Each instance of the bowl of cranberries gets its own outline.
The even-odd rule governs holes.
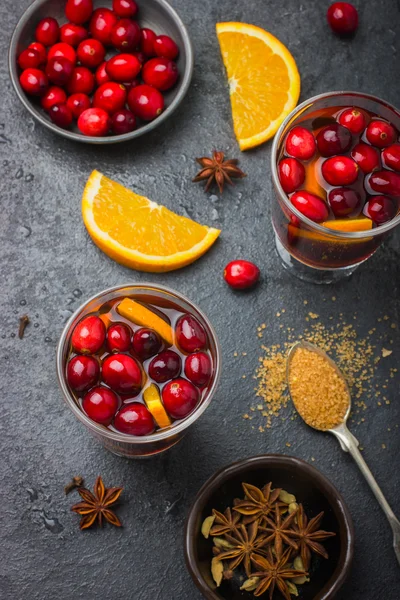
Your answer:
[[[145,134],[166,120],[182,101],[190,85],[193,69],[193,53],[187,30],[177,14],[164,0],[35,0],[20,19],[12,37],[9,54],[10,75],[17,94],[23,104],[38,121],[49,129],[72,140],[95,144],[114,143],[133,139]]]
[[[59,381],[66,403],[75,415],[106,448],[119,455],[135,458],[150,456],[164,451],[177,443],[209,405],[217,387],[220,373],[220,350],[215,331],[205,315],[187,298],[165,287],[147,284],[114,287],[94,296],[79,308],[66,325],[60,339],[57,352],[57,371]]]

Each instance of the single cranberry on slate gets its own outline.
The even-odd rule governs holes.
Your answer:
[[[372,145],[377,147],[381,149],[391,145],[396,141],[396,131],[394,127],[389,123],[383,120],[375,119],[370,122],[366,130],[366,138]]]
[[[260,270],[254,263],[244,260],[234,260],[227,264],[224,270],[224,274],[223,275],[225,280],[229,286],[235,289],[247,289],[253,287],[258,282],[260,275]]]
[[[91,316],[84,317],[75,327],[72,334],[71,343],[74,351],[78,353],[88,353],[92,354],[98,352],[104,344],[106,335],[106,329],[102,320],[97,315],[89,315]]]
[[[393,172],[394,171],[381,170],[373,173],[369,178],[369,184],[372,189],[376,192],[382,194],[387,194],[393,196],[400,197],[400,174]]]
[[[125,405],[116,415],[114,421],[114,427],[120,432],[132,435],[139,436],[149,435],[155,431],[155,424],[152,416],[144,404],[135,402]]]
[[[316,222],[322,222],[328,220],[329,212],[326,203],[319,197],[311,193],[304,190],[297,191],[290,198],[291,203],[306,217]]]
[[[160,35],[155,38],[153,45],[154,49],[157,56],[165,58],[172,60],[176,59],[179,53],[179,49],[177,45],[173,39],[166,35]]]
[[[358,193],[354,189],[343,187],[341,188],[335,188],[330,191],[328,195],[328,201],[334,215],[339,218],[344,217],[358,213],[361,206],[361,199]]]
[[[114,13],[120,17],[127,17],[134,18],[138,11],[138,6],[134,0],[113,0],[112,6]]]
[[[111,33],[111,44],[118,50],[126,52],[135,49],[139,44],[141,37],[141,29],[137,22],[133,21],[128,18],[122,18],[114,26]]]
[[[319,152],[323,157],[329,157],[346,152],[350,148],[352,141],[352,136],[350,130],[339,124],[332,124],[323,128],[318,134],[316,139]]]
[[[201,323],[191,314],[184,314],[177,320],[175,331],[177,344],[181,350],[188,353],[192,353],[201,350],[207,346],[207,335]]]
[[[111,33],[113,28],[117,21],[117,17],[110,9],[104,8],[97,8],[93,13],[90,22],[89,28],[90,32],[93,37],[101,42],[105,45],[111,45]]]
[[[67,379],[68,383],[73,390],[80,392],[90,388],[95,385],[98,381],[100,373],[100,367],[97,359],[92,356],[82,356],[78,355],[70,360],[67,366]]]
[[[60,38],[61,42],[67,43],[73,47],[77,47],[80,43],[88,37],[88,32],[85,27],[71,23],[67,23],[62,25],[60,29]]]
[[[322,165],[322,174],[324,178],[330,185],[341,186],[345,186],[350,185],[355,182],[358,176],[359,168],[356,162],[352,158],[345,156],[335,156],[327,159]]]
[[[166,350],[154,357],[149,364],[148,369],[149,376],[158,383],[163,383],[172,379],[173,379],[179,375],[181,371],[182,363],[180,356],[175,352],[171,350]]]
[[[65,58],[72,63],[73,67],[76,62],[76,52],[74,48],[70,44],[59,42],[50,48],[48,52],[47,59],[49,60],[56,57],[61,57]]]
[[[154,47],[154,43],[157,37],[153,30],[144,27],[141,31],[141,35],[140,50],[149,58],[156,56],[155,48]]]
[[[209,382],[212,372],[212,364],[209,355],[203,352],[199,352],[190,355],[186,358],[185,363],[184,371],[187,378],[198,387],[203,387]]]
[[[23,70],[29,68],[38,68],[41,64],[41,56],[39,52],[33,48],[28,47],[19,55],[18,59],[18,63],[19,67]]]
[[[115,323],[109,327],[107,331],[107,344],[110,351],[124,352],[128,351],[131,347],[131,343],[133,334],[132,329],[128,325],[121,323]]]
[[[145,360],[153,356],[158,353],[161,348],[162,343],[160,338],[158,334],[153,330],[148,328],[142,328],[134,332],[133,343],[133,348],[136,354],[143,360]]]
[[[44,110],[49,111],[51,107],[57,104],[64,104],[67,100],[67,96],[65,92],[61,87],[55,86],[51,86],[46,93],[41,99],[41,104]]]
[[[357,135],[361,133],[365,129],[366,123],[366,118],[363,112],[356,108],[348,108],[341,113],[338,120],[340,124],[350,130],[353,134]]]
[[[355,7],[351,4],[347,2],[335,2],[328,8],[327,15],[327,19],[330,26],[335,33],[342,36],[350,35],[354,33],[358,26],[358,13]]]
[[[48,78],[46,74],[42,71],[38,69],[33,68],[29,68],[24,70],[20,76],[20,82],[21,86],[25,92],[31,95],[39,96],[43,96],[47,92],[48,88]]]
[[[73,23],[77,25],[81,25],[89,20],[92,14],[93,10],[93,4],[92,0],[67,0],[65,8],[65,14],[67,19]]]
[[[304,127],[296,126],[288,133],[285,144],[286,153],[291,156],[303,160],[309,160],[314,156],[316,149],[315,139],[312,133],[305,128]]]
[[[377,196],[371,197],[364,207],[364,214],[371,219],[378,225],[382,224],[393,219],[396,214],[396,207],[394,201],[384,195]]]
[[[56,104],[52,106],[48,112],[49,115],[54,124],[64,129],[69,128],[73,120],[73,116],[72,112],[65,102],[62,104]]]
[[[283,189],[286,193],[291,193],[295,191],[303,184],[306,175],[304,166],[297,159],[288,157],[290,158],[285,158],[280,161],[278,167],[279,178]]]
[[[53,17],[48,17],[41,20],[37,26],[35,31],[35,35],[36,41],[46,46],[52,46],[58,41],[60,32],[58,22]]]
[[[78,119],[81,114],[86,110],[91,107],[91,101],[88,95],[83,93],[76,93],[68,97],[67,101],[67,105],[72,112],[74,118]]]
[[[351,152],[351,156],[355,161],[363,172],[367,174],[380,168],[380,158],[379,151],[375,148],[367,144],[361,142],[354,147]]]
[[[200,399],[200,394],[197,388],[190,382],[182,378],[178,378],[171,381],[165,385],[162,391],[162,400],[166,410],[173,419],[180,419],[184,418],[192,412],[197,405]]]
[[[106,53],[105,47],[99,40],[93,39],[89,39],[81,42],[78,47],[77,51],[77,55],[78,59],[83,66],[93,69],[99,66],[104,60]]]
[[[78,129],[85,135],[96,137],[106,136],[109,132],[111,125],[111,121],[107,112],[100,108],[89,108],[81,113],[78,120]]]
[[[136,360],[130,356],[118,353],[109,356],[103,361],[102,370],[102,374],[104,382],[115,391],[122,394],[129,394],[137,392],[137,390],[141,388],[142,380],[142,372]]]
[[[386,148],[382,151],[382,158],[386,167],[390,168],[396,171],[400,171],[400,143],[396,143]]]
[[[125,106],[127,95],[126,89],[122,84],[114,82],[109,82],[101,85],[96,91],[93,97],[93,106],[104,110],[111,115],[120,110]]]
[[[89,418],[98,423],[106,426],[111,424],[119,405],[119,400],[116,394],[111,390],[101,385],[90,390],[84,397],[82,403],[82,408]]]
[[[128,96],[128,105],[130,109],[136,116],[145,121],[152,121],[161,114],[164,108],[164,98],[160,91],[157,90],[151,86],[142,84],[135,87],[130,90]]]
[[[29,46],[29,48],[33,49],[40,54],[40,65],[44,65],[47,61],[47,51],[44,45],[38,42],[32,42]]]

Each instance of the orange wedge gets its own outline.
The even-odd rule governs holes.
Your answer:
[[[173,343],[173,334],[171,326],[163,319],[155,313],[143,305],[129,298],[125,298],[117,305],[117,312],[125,318],[140,326],[150,328],[156,331],[170,347]]]
[[[161,397],[158,389],[155,384],[152,384],[144,390],[143,395],[144,400],[147,407],[159,427],[162,428],[167,427],[171,425],[171,421],[161,401]]]
[[[367,231],[372,229],[372,220],[367,218],[362,218],[358,219],[340,219],[336,220],[328,221],[321,223],[323,227],[341,232],[350,232]]]
[[[275,37],[268,32],[253,25],[235,22],[217,23],[216,29],[229,84],[234,130],[241,150],[252,148],[264,142],[272,137],[286,117],[296,106],[300,92],[300,77],[294,58],[286,47]]]
[[[110,257],[128,267],[143,271],[161,272],[174,270],[185,266],[195,261],[209,249],[219,236],[220,230],[201,225],[190,219],[180,216],[148,199],[133,192],[106,177],[97,171],[93,171],[88,180],[82,197],[82,214],[85,225],[94,243]]]

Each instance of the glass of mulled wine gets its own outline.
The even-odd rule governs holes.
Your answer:
[[[330,92],[311,98],[297,107],[286,119],[275,136],[272,151],[272,176],[276,194],[272,204],[272,218],[278,254],[285,269],[301,279],[317,283],[332,283],[352,274],[356,268],[373,254],[400,221],[400,111],[377,97],[357,92]]]

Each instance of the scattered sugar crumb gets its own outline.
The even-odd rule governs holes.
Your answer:
[[[382,357],[385,358],[391,355],[392,354],[392,350],[387,350],[386,348],[382,348]]]

